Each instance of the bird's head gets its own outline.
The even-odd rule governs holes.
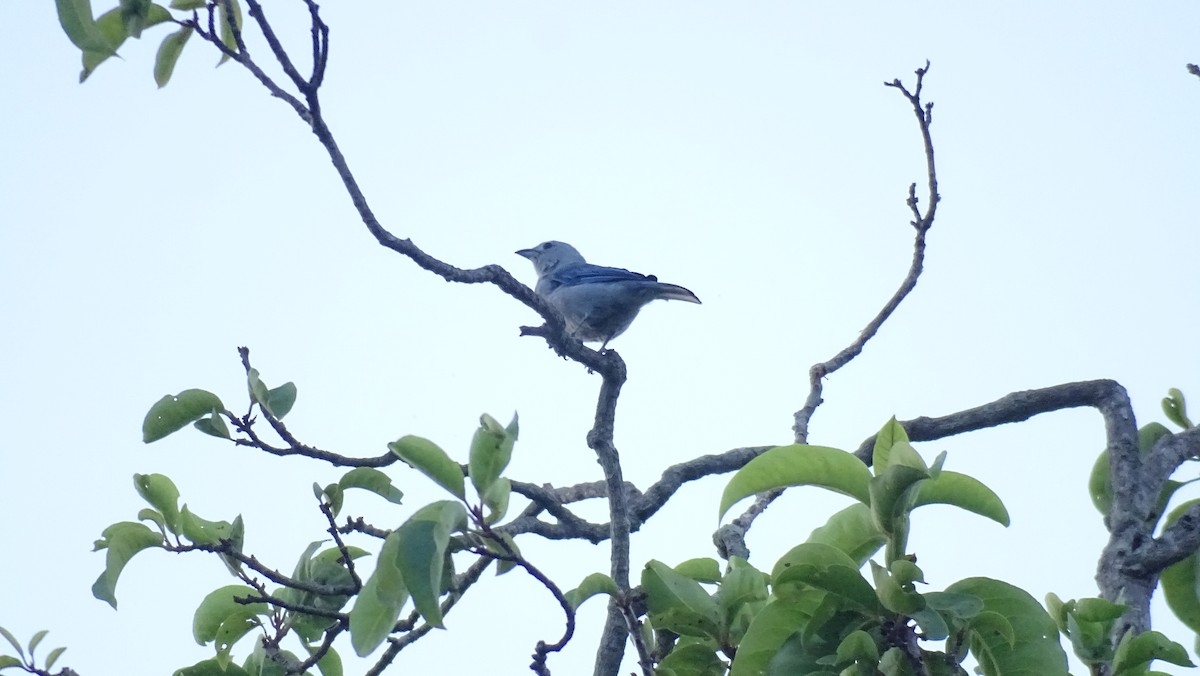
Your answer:
[[[585,263],[584,258],[575,248],[568,244],[557,241],[546,241],[533,248],[519,250],[515,252],[531,261],[539,277],[543,276],[565,266]]]

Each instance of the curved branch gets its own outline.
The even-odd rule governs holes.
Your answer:
[[[914,288],[923,269],[926,234],[932,226],[940,198],[938,194],[934,151],[929,127],[932,122],[932,103],[923,104],[920,97],[923,86],[923,79],[929,68],[928,60],[925,67],[916,70],[917,81],[913,91],[909,92],[898,78],[885,85],[899,90],[909,101],[918,119],[918,125],[922,136],[927,167],[928,203],[924,215],[919,211],[915,183],[910,185],[907,203],[913,213],[914,219],[911,223],[915,230],[912,260],[908,271],[897,290],[880,311],[859,334],[855,340],[829,360],[815,365],[810,370],[810,391],[804,406],[796,413],[793,429],[796,443],[807,443],[809,421],[822,401],[822,379],[843,367],[856,357]]]
[[[664,506],[669,499],[686,483],[709,476],[737,471],[751,460],[774,446],[752,446],[732,449],[723,453],[706,455],[673,465],[664,470],[660,479],[649,487],[640,498],[634,502],[632,513],[636,522],[645,522]]]
[[[922,417],[900,422],[912,442],[931,441],[969,432],[1027,420],[1039,414],[1081,407],[1099,408],[1107,398],[1125,391],[1117,382],[1110,380],[1096,380],[1064,384],[1032,390],[1011,393],[989,403],[940,417]],[[869,465],[876,436],[872,435],[864,440],[854,454]]]

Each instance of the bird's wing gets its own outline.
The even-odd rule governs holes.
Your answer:
[[[572,266],[555,272],[552,276],[556,286],[571,286],[583,284],[612,283],[632,281],[645,281],[654,282],[658,279],[652,275],[644,275],[623,269],[586,264]]]

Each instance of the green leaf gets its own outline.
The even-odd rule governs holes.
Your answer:
[[[743,637],[731,666],[730,676],[761,676],[767,673],[767,667],[787,640],[802,629],[811,618],[811,614],[799,604],[780,599],[776,599],[768,603],[754,618]]]
[[[60,24],[70,41],[83,52],[97,52],[111,54],[115,51],[114,46],[109,43],[96,25],[91,7],[90,0],[56,0],[56,8]]]
[[[1084,598],[1076,601],[1074,614],[1082,621],[1093,622],[1107,622],[1119,619],[1129,607],[1100,598]]]
[[[0,627],[0,636],[3,636],[16,651],[21,658],[24,659],[25,655],[23,647],[17,640],[13,634],[3,627]]]
[[[398,564],[405,586],[409,590],[417,610],[429,625],[442,628],[442,613],[437,601],[443,590],[443,574],[450,534],[466,528],[468,515],[462,504],[450,501],[433,502],[419,510],[396,531],[400,549]]]
[[[878,527],[887,534],[896,534],[906,528],[908,513],[912,507],[918,483],[930,479],[927,470],[900,464],[894,464],[885,468],[876,467],[876,474],[869,482],[870,505]]]
[[[357,488],[369,491],[376,494],[394,504],[402,504],[403,492],[394,486],[390,477],[378,469],[367,467],[359,467],[349,471],[339,480],[338,485],[341,489]]]
[[[1103,515],[1107,515],[1112,503],[1112,488],[1110,470],[1109,452],[1106,448],[1098,456],[1089,475],[1088,490],[1094,506]]]
[[[278,387],[268,390],[266,398],[267,407],[271,414],[277,419],[282,420],[292,408],[295,402],[297,395],[297,389],[294,383],[290,381]]]
[[[125,41],[127,35],[125,31],[125,23],[121,19],[121,7],[114,7],[96,19],[96,27],[104,38],[104,42],[112,46],[112,50],[103,50],[103,52],[91,52],[85,49],[82,54],[83,70],[79,72],[79,83],[84,82],[96,68],[111,56],[115,56],[117,51]],[[150,19],[160,18],[159,10],[167,12],[157,5],[152,5]],[[152,25],[149,19],[145,26]],[[169,21],[170,14],[166,17]]]
[[[141,33],[146,25],[151,4],[150,0],[120,0],[118,8],[127,34],[135,39],[141,37]]]
[[[317,668],[323,676],[343,676],[344,671],[342,661],[338,652],[331,647],[317,663]],[[306,644],[305,647],[310,651],[310,656],[315,652],[316,648],[311,647]]]
[[[517,565],[516,561],[504,560],[497,560],[496,576],[502,575],[514,569]],[[499,533],[501,539],[513,553],[520,557],[520,551],[513,537],[504,532]],[[489,550],[495,550],[506,551],[496,542],[490,539],[486,541]]]
[[[576,588],[564,593],[565,597],[573,609],[577,609],[585,600],[600,594],[606,594],[617,598],[620,594],[619,589],[610,576],[600,573],[591,573]]]
[[[193,31],[192,27],[188,26],[165,37],[158,48],[154,68],[154,79],[159,88],[165,87],[169,82],[178,59],[181,54]]]
[[[1089,491],[1094,505],[1102,515],[1107,515],[1111,504],[1111,496],[1112,488],[1111,484],[1109,455],[1107,449],[1100,453],[1093,467],[1089,480]],[[1159,423],[1155,422],[1146,425],[1138,430],[1138,439],[1139,451],[1143,456],[1150,451],[1160,438],[1170,434],[1170,430]],[[1178,482],[1169,482],[1160,496],[1160,505],[1159,514],[1165,508],[1165,504],[1171,493],[1179,486]],[[1173,488],[1168,484],[1176,484]]]
[[[738,614],[748,607],[767,600],[769,595],[768,588],[770,576],[754,567],[740,557],[734,556],[729,559],[729,568],[721,581],[720,587],[716,595],[720,614],[721,625],[726,634],[731,634]]]
[[[154,531],[143,524],[135,522],[119,522],[108,527],[102,533],[102,538],[96,542],[95,550],[106,549],[106,567],[91,588],[95,598],[106,601],[116,610],[115,589],[120,573],[131,558],[143,549],[163,546],[163,534]]]
[[[1168,393],[1168,396],[1162,400],[1162,407],[1165,414],[1169,420],[1184,429],[1188,429],[1194,426],[1187,415],[1186,402],[1183,394],[1178,388],[1171,388]]]
[[[991,519],[1006,527],[1010,525],[1009,516],[1000,498],[989,488],[974,478],[967,475],[949,471],[942,471],[935,477],[921,483],[917,490],[914,507],[930,504],[949,504]]]
[[[930,592],[925,595],[927,606],[945,615],[958,620],[968,620],[976,616],[984,610],[984,604],[981,599],[969,593],[941,592]]]
[[[511,494],[511,482],[508,478],[500,477],[492,482],[481,497],[483,504],[489,509],[485,520],[489,524],[495,524],[503,518],[507,511]]]
[[[297,567],[297,578],[326,588],[331,591],[321,593],[290,590],[299,604],[329,611],[339,611],[347,602],[353,589],[353,581],[347,569],[341,550],[335,547],[328,548],[311,557],[311,543]],[[317,641],[325,630],[337,622],[328,616],[299,612],[292,612],[292,629],[305,641],[311,643]],[[347,546],[346,551],[352,560],[369,554],[359,547]]]
[[[887,539],[876,523],[868,506],[861,503],[856,503],[836,513],[827,520],[826,524],[814,530],[806,542],[830,545],[845,553],[860,567],[886,543]]]
[[[59,647],[52,650],[47,656],[45,660],[44,667],[45,671],[51,671],[58,659],[66,649],[65,647]]]
[[[1093,622],[1081,621],[1074,609],[1075,601],[1067,603],[1066,618],[1066,629],[1065,633],[1068,637],[1075,653],[1084,663],[1090,666],[1100,664],[1111,665],[1114,653],[1110,638],[1113,622]]]
[[[922,632],[921,638],[934,641],[940,641],[949,637],[950,632],[948,623],[939,611],[930,607],[927,602],[925,607],[910,614],[913,619],[919,626]]]
[[[195,544],[218,546],[223,539],[232,539],[233,529],[233,524],[225,521],[211,521],[201,518],[190,511],[185,504],[179,512],[179,531],[181,535]]]
[[[144,499],[162,515],[163,521],[169,530],[173,533],[179,532],[176,530],[179,514],[179,509],[178,505],[179,493],[174,483],[167,476],[160,474],[151,474],[147,475],[135,474],[134,479],[135,487],[140,496]]]
[[[15,657],[7,655],[0,655],[0,669],[11,667],[22,667],[23,663]]]
[[[190,11],[204,8],[206,6],[207,0],[171,0],[169,6],[174,9]]]
[[[166,523],[162,515],[156,510],[149,508],[144,508],[138,511],[137,517],[139,521],[149,521],[154,523],[164,535],[167,531]]]
[[[719,519],[736,503],[746,497],[778,488],[807,485],[818,486],[853,497],[865,503],[869,500],[868,485],[872,476],[864,463],[851,453],[827,447],[802,445],[791,445],[774,448],[753,459],[735,474],[725,488],[720,504]]]
[[[278,661],[266,655],[261,641],[255,641],[253,650],[244,662],[243,669],[254,676],[286,676],[284,666]],[[298,657],[290,651],[282,650],[278,654],[285,661],[289,663],[295,663],[300,661]]]
[[[472,440],[469,455],[469,474],[478,495],[485,495],[492,484],[499,478],[511,459],[515,438],[491,416],[483,414],[480,420],[480,426],[476,431]],[[511,425],[515,430],[516,420],[515,414]]]
[[[1194,632],[1200,634],[1200,554],[1194,553],[1164,569],[1161,575],[1160,582],[1164,597],[1170,609],[1182,623]],[[1166,519],[1167,526],[1172,524],[1191,508],[1200,502],[1200,500],[1191,500],[1177,506]]]
[[[849,662],[866,661],[874,662],[878,660],[880,655],[878,646],[870,634],[862,630],[855,630],[845,637],[838,646],[836,652],[838,664],[844,664]]]
[[[239,34],[241,32],[243,20],[239,0],[227,0],[233,9],[232,18],[233,16],[232,26],[226,10],[226,1],[217,2],[219,12],[220,36],[222,43],[230,50],[236,52],[238,47],[234,31],[234,26]],[[228,55],[222,54],[218,66],[224,63],[229,59]]]
[[[411,466],[427,476],[461,500],[465,500],[465,482],[461,466],[456,463],[439,447],[431,441],[417,436],[409,435],[387,445],[391,452]]]
[[[374,571],[361,590],[349,615],[349,624],[352,646],[359,657],[365,657],[376,649],[392,630],[409,595],[399,566],[400,548],[400,539],[397,532],[392,532],[385,539]]]
[[[251,676],[250,672],[243,668],[235,664],[222,665],[215,657],[210,659],[199,662],[192,666],[183,668],[175,671],[173,676]]]
[[[842,565],[819,566],[810,564],[792,565],[773,578],[774,584],[782,586],[802,584],[832,595],[852,605],[855,609],[871,613],[879,611],[879,601],[875,591],[857,569],[850,566]]]
[[[891,647],[886,650],[881,657],[877,666],[878,672],[886,676],[915,676],[915,671],[912,667],[910,658],[906,655],[905,651],[897,647]]]
[[[1186,649],[1181,645],[1172,641],[1160,632],[1148,631],[1132,637],[1128,632],[1119,643],[1113,660],[1111,673],[1115,676],[1142,674],[1152,661],[1159,660],[1180,666],[1191,667],[1195,666],[1188,657]]]
[[[1067,660],[1058,639],[1058,631],[1054,622],[1038,602],[1025,591],[1001,581],[985,578],[971,578],[951,584],[946,591],[974,596],[983,602],[985,611],[971,621],[970,649],[988,674],[1024,673],[1042,676],[1067,676]],[[1014,636],[1012,641],[985,618],[988,613],[995,613],[1009,623]]]
[[[188,389],[174,396],[166,395],[151,407],[143,423],[143,442],[148,443],[161,439],[208,414],[215,409],[224,410],[223,404],[215,394],[199,389]]]
[[[715,559],[703,557],[687,560],[673,567],[678,572],[700,582],[716,583],[721,581],[722,575],[719,564]]]
[[[928,471],[928,466],[912,446],[904,429],[893,416],[877,434],[873,450],[873,465],[876,469],[876,475],[892,466],[898,465],[920,470]]]
[[[269,400],[269,389],[266,384],[262,381],[259,370],[255,368],[250,368],[247,372],[247,388],[251,401],[263,407],[267,407]]]
[[[228,585],[210,592],[201,602],[194,613],[193,622],[193,636],[198,644],[205,645],[215,640],[222,625],[230,620],[243,621],[259,615],[270,616],[271,610],[266,603],[243,604],[236,602],[235,598],[255,597],[259,595],[255,589],[244,585]]]
[[[331,512],[336,516],[339,514],[344,502],[344,489],[338,484],[329,484],[322,488],[318,483],[313,482],[313,491],[314,495],[319,501],[327,503]]]
[[[217,411],[213,411],[213,415],[202,418],[193,423],[193,427],[203,433],[216,437],[226,439],[232,439],[228,429],[223,419]]]
[[[834,546],[822,543],[805,542],[794,547],[786,553],[774,564],[771,574],[773,589],[783,585],[782,577],[792,569],[798,566],[809,566],[823,569],[833,566],[844,566],[857,570],[858,564],[844,552]]]
[[[990,610],[983,610],[968,623],[970,630],[981,636],[993,636],[1003,641],[1004,645],[1011,647],[1016,644],[1016,633],[1012,622],[1005,616]]]
[[[646,595],[646,604],[650,619],[655,628],[669,630],[683,636],[718,637],[719,614],[717,602],[694,580],[679,573],[665,564],[652,559],[644,567],[641,577],[641,586]]]
[[[667,656],[660,661],[654,671],[655,676],[725,676],[727,666],[715,653],[714,648],[704,644],[694,643],[676,646]]]
[[[873,578],[877,589],[876,598],[883,607],[892,612],[902,615],[909,616],[925,608],[924,598],[914,590],[911,583],[906,583],[872,560],[870,564]],[[903,560],[898,560],[892,564],[898,563]]]

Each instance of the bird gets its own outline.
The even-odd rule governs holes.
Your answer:
[[[514,252],[532,262],[538,277],[534,291],[563,315],[569,333],[584,342],[601,342],[600,351],[604,351],[608,343],[628,329],[642,307],[653,300],[679,300],[699,304],[700,300],[693,292],[682,286],[660,282],[652,275],[645,275],[624,269],[589,264],[573,246],[559,241],[547,241],[529,249],[522,249]]]

